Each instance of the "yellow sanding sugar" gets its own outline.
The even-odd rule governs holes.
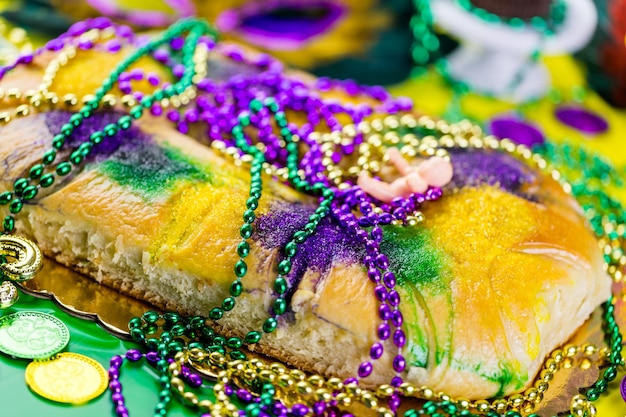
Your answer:
[[[451,283],[454,302],[455,333],[470,329],[486,336],[502,331],[503,324],[520,328],[528,337],[524,343],[528,352],[539,352],[539,333],[537,327],[546,317],[545,303],[536,300],[546,282],[567,284],[567,265],[555,264],[548,257],[524,252],[526,245],[553,246],[550,222],[570,223],[558,216],[554,208],[543,207],[494,187],[485,186],[480,188],[467,188],[458,192],[455,198],[443,198],[436,204],[429,205],[424,211],[428,227],[432,232],[433,243],[444,250],[452,258],[456,279]],[[536,305],[534,317],[530,317],[527,311],[528,305]],[[545,222],[538,222],[538,211],[547,218]],[[491,301],[487,303],[475,303],[476,297]],[[479,314],[474,310],[477,304],[483,311]],[[506,343],[523,343],[521,341],[510,340]],[[558,229],[567,229],[566,224]]]
[[[157,261],[175,265],[201,277],[209,277],[217,283],[230,283],[233,278],[233,267],[238,259],[236,247],[241,240],[239,230],[242,224],[243,211],[249,190],[247,184],[242,181],[230,181],[219,186],[205,183],[192,184],[184,188],[178,195],[171,198],[169,205],[164,211],[159,236],[153,244],[150,252]],[[259,208],[255,211],[257,216],[269,211],[270,197],[265,196],[259,200]],[[248,264],[254,258],[247,258]],[[210,270],[206,269],[210,264]]]
[[[121,54],[109,54],[91,50],[85,50],[78,54],[65,66],[61,67],[55,77],[50,90],[56,92],[61,96],[68,94],[74,94],[80,97],[92,93],[98,89],[102,83],[117,66],[122,58],[126,55],[123,50]],[[139,67],[146,73],[154,72],[159,75],[162,80],[169,81],[170,77],[164,70],[149,58],[142,58],[128,70]],[[132,82],[134,91],[149,92],[155,89],[145,80]]]

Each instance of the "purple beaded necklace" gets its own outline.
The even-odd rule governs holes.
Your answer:
[[[165,115],[183,133],[188,133],[190,124],[206,122],[209,140],[222,142],[227,146],[234,146],[234,141],[228,137],[240,113],[246,111],[249,104],[261,92],[274,97],[283,109],[305,113],[308,121],[301,126],[289,126],[290,130],[298,132],[309,147],[300,164],[307,179],[329,183],[324,176],[319,142],[311,136],[322,121],[334,132],[343,128],[336,115],[345,114],[356,124],[376,111],[391,113],[409,110],[413,105],[407,98],[394,99],[381,87],[361,87],[352,81],[317,80],[312,86],[295,77],[284,74],[281,64],[264,54],[257,59],[248,58],[238,47],[214,48],[235,63],[244,63],[257,69],[257,74],[244,75],[236,74],[222,81],[207,78],[198,82],[199,92],[194,105],[181,112],[176,109],[165,110],[157,103],[150,109],[153,115]],[[441,196],[441,189],[429,189],[426,195],[415,195],[387,207],[387,211],[380,216],[371,210],[372,199],[356,186],[345,192],[344,197],[333,204],[333,214],[343,228],[354,234],[367,249],[364,263],[368,269],[368,276],[376,285],[374,293],[379,302],[379,316],[382,322],[377,328],[378,341],[371,346],[370,357],[373,361],[380,359],[384,354],[383,342],[391,338],[398,350],[393,360],[393,367],[397,375],[392,382],[397,388],[402,382],[401,373],[405,370],[406,361],[401,351],[406,342],[406,335],[402,329],[403,317],[399,309],[400,297],[395,288],[396,280],[385,255],[380,252],[379,244],[382,239],[382,230],[377,224],[389,224],[393,220],[404,220],[407,214],[416,211],[424,201],[435,200]],[[267,108],[250,115],[251,125],[257,129],[259,142],[265,144],[265,156],[269,162],[283,166],[286,156],[286,151],[275,134]],[[362,96],[383,102],[376,108],[370,105],[355,106],[324,98],[322,94],[338,88],[351,96]],[[149,77],[137,69],[120,79],[120,89],[126,93],[130,92],[130,80],[138,81]],[[365,361],[359,367],[357,374],[359,378],[367,378],[373,371],[372,361]],[[351,154],[363,140],[363,135],[357,135],[353,143],[341,146],[344,154]],[[154,55],[162,63],[173,64],[172,59],[165,51],[159,50]],[[396,410],[400,398],[395,394],[390,400],[390,406]],[[351,209],[360,209],[362,215],[359,220],[351,213]],[[172,66],[175,78],[181,75],[176,64]],[[370,238],[364,228],[373,226]],[[343,156],[337,152],[334,157],[338,160]],[[171,49],[177,49],[174,40]],[[152,83],[158,83],[154,76]]]
[[[190,125],[199,124],[206,125],[205,140],[222,142],[226,146],[236,145],[230,135],[240,115],[248,109],[252,100],[272,96],[283,111],[293,111],[305,115],[307,121],[299,126],[291,123],[285,128],[297,133],[308,148],[299,165],[307,180],[332,184],[325,176],[320,145],[313,134],[319,129],[341,131],[345,125],[340,121],[346,118],[356,125],[375,112],[395,113],[410,110],[413,104],[407,99],[394,99],[381,87],[361,87],[352,81],[337,81],[322,79],[312,82],[306,82],[293,75],[284,72],[281,64],[263,53],[251,58],[234,46],[218,47],[207,37],[200,42],[234,64],[252,67],[252,71],[225,75],[218,79],[211,78],[212,74],[197,83],[198,90],[196,98],[182,109],[173,108],[166,110],[158,101],[150,108],[153,115],[165,115],[183,133],[188,133]],[[374,343],[370,350],[371,361],[364,361],[357,370],[358,378],[365,378],[373,373],[373,361],[380,359],[384,352],[383,342],[391,339],[397,350],[392,362],[396,376],[391,382],[397,388],[402,382],[401,374],[407,365],[401,350],[406,342],[406,335],[402,329],[403,317],[399,309],[400,297],[395,289],[396,281],[387,258],[381,251],[379,245],[383,237],[380,225],[390,224],[394,220],[403,221],[408,214],[418,209],[423,202],[439,198],[441,190],[432,188],[424,195],[416,195],[380,207],[384,210],[380,214],[372,210],[373,199],[355,185],[346,190],[338,191],[339,198],[332,204],[332,215],[344,229],[355,236],[367,248],[363,262],[367,269],[369,279],[376,284],[374,294],[379,302],[379,315],[381,322],[377,330],[379,342]],[[80,37],[91,29],[115,29],[116,38],[107,42],[105,50],[111,54],[121,50],[123,44],[140,45],[145,40],[135,36],[128,27],[115,25],[103,17],[74,24],[66,33],[29,56],[20,57],[15,64],[0,70],[0,76],[21,64],[29,64],[35,56],[47,51],[59,51],[69,44],[75,45],[83,51],[101,46]],[[271,116],[267,108],[250,115],[250,123],[258,132],[258,142],[264,145],[265,159],[272,164],[284,168],[287,153],[280,137],[275,134]],[[169,83],[165,82],[155,73],[144,73],[140,68],[121,73],[117,81],[120,90],[141,100],[143,95],[133,89],[133,82],[145,80],[151,85],[166,88]],[[119,369],[124,359],[118,356],[111,361],[111,391],[117,414],[122,417],[128,415],[119,380]],[[171,52],[159,48],[152,54],[156,60],[171,67],[173,78],[180,79],[183,75],[185,66],[179,65],[173,55],[182,48],[183,41],[177,38],[170,42]],[[352,97],[363,97],[375,103],[355,105],[340,102],[327,96],[339,90]],[[333,159],[337,163],[346,155],[350,155],[363,140],[363,135],[356,135],[352,143],[342,144],[341,152],[334,152]],[[296,415],[306,415],[310,410],[303,405],[288,412]],[[126,360],[137,361],[143,356],[132,349],[126,356]],[[187,372],[190,385],[201,384],[201,377]],[[393,395],[388,402],[394,411],[399,406],[399,395]],[[360,213],[360,218],[353,214],[354,209]],[[351,378],[345,382],[354,382],[357,378]]]

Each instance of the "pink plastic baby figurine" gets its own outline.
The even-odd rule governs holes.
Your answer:
[[[389,183],[372,178],[368,173],[363,172],[359,175],[357,183],[363,190],[371,196],[383,202],[387,203],[398,197],[407,197],[413,193],[423,193],[431,186],[442,187],[451,181],[453,173],[452,163],[440,157],[435,156],[428,159],[416,167],[413,166],[406,161],[397,148],[388,148],[387,153],[392,164],[395,166],[402,176]]]

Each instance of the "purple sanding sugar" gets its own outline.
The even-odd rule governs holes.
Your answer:
[[[360,245],[339,226],[337,222],[327,216],[319,225],[315,233],[299,246],[298,252],[292,259],[292,269],[289,278],[291,291],[295,291],[305,272],[310,269],[323,275],[327,273],[334,262],[339,261],[346,264],[352,264],[360,262],[364,255],[364,248]],[[260,242],[266,249],[281,249],[291,238],[294,233],[305,225],[309,217],[314,211],[313,207],[300,204],[276,203],[267,215],[259,217],[256,224],[256,232],[254,238]],[[288,298],[293,294],[288,293]]]
[[[536,174],[522,162],[504,153],[487,151],[450,151],[451,157],[454,169],[454,174],[451,182],[447,187],[456,189],[468,186],[475,187],[486,184],[500,187],[501,189],[528,199],[533,200],[535,199],[521,191],[523,184],[531,184],[537,180]]]
[[[112,137],[107,137],[99,144],[94,146],[87,160],[90,161],[100,161],[107,158],[119,149],[130,151],[136,148],[138,145],[147,143],[152,141],[149,135],[140,131],[137,127],[133,126],[129,129],[120,131]],[[116,111],[111,112],[98,112],[89,118],[84,120],[82,124],[74,129],[74,131],[66,141],[65,149],[74,149],[84,142],[88,141],[91,134],[96,131],[101,130],[107,125],[112,123],[116,123],[124,113]],[[45,122],[50,132],[53,136],[59,133],[63,125],[69,121],[72,113],[64,111],[53,111],[46,114]]]

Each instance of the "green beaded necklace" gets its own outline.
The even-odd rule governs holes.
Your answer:
[[[545,18],[541,16],[534,16],[527,21],[518,17],[506,18],[501,17],[489,11],[474,5],[471,0],[455,0],[463,8],[484,21],[495,24],[504,24],[510,26],[515,29],[522,29],[529,24],[534,29],[548,36],[553,35],[555,30],[563,23],[565,17],[567,6],[565,0],[552,0],[550,7],[550,12],[549,16]]]
[[[61,127],[60,133],[54,136],[51,149],[45,152],[41,161],[30,169],[28,177],[18,178],[13,185],[13,191],[6,191],[0,194],[0,205],[9,205],[10,214],[3,219],[3,229],[6,234],[12,232],[15,227],[14,215],[19,213],[22,209],[24,202],[33,199],[42,188],[50,187],[55,181],[56,177],[66,176],[81,164],[86,156],[90,154],[92,148],[106,138],[115,135],[118,131],[129,129],[133,120],[141,117],[144,110],[150,107],[154,102],[181,94],[192,87],[192,80],[195,74],[193,63],[193,56],[201,36],[206,35],[216,36],[216,32],[201,20],[183,20],[165,31],[154,40],[141,47],[124,59],[108,76],[89,101]],[[122,72],[142,57],[185,32],[188,34],[182,53],[185,69],[184,74],[178,82],[163,89],[157,89],[152,94],[145,97],[126,115],[120,117],[117,123],[106,125],[103,130],[94,132],[88,139],[71,152],[67,160],[54,164],[58,151],[63,149],[66,139],[71,135],[75,128],[79,126],[97,110],[102,99],[113,87],[113,85]]]
[[[24,202],[32,199],[38,194],[40,189],[50,187],[57,177],[67,176],[84,161],[94,146],[123,130],[130,129],[133,120],[141,117],[144,111],[156,101],[173,97],[193,88],[194,69],[193,58],[200,37],[206,34],[216,37],[216,33],[205,22],[198,20],[183,20],[170,28],[158,37],[123,60],[107,78],[89,101],[61,127],[61,132],[53,138],[52,148],[44,153],[41,162],[30,168],[28,177],[18,178],[13,185],[13,190],[0,193],[0,205],[8,204],[10,213],[3,221],[4,233],[11,233],[15,228],[15,216],[22,210]],[[117,122],[105,126],[103,130],[92,133],[88,140],[72,151],[66,160],[53,165],[58,151],[63,149],[66,140],[97,108],[103,96],[109,92],[118,76],[140,58],[185,32],[189,32],[182,51],[185,73],[178,82],[163,89],[158,89],[143,98],[138,105],[132,108],[129,115],[121,116]],[[311,184],[298,175],[298,147],[288,126],[286,117],[273,98],[268,98],[263,102],[253,99],[250,104],[250,112],[257,113],[266,107],[271,113],[286,144],[288,177],[289,182],[298,190],[322,197],[319,206],[306,224],[294,234],[283,250],[285,258],[278,263],[278,276],[272,286],[278,295],[272,305],[273,315],[265,320],[260,331],[249,331],[242,342],[239,338],[231,338],[229,345],[236,350],[244,343],[253,344],[259,341],[263,333],[272,333],[277,327],[277,317],[285,313],[287,304],[285,298],[289,285],[286,277],[291,270],[291,261],[298,251],[298,246],[314,233],[320,221],[328,215],[334,195],[333,191],[322,183]],[[242,279],[247,273],[246,257],[250,254],[249,240],[254,232],[255,211],[262,193],[262,172],[265,159],[264,154],[247,140],[243,130],[250,125],[250,115],[242,114],[232,132],[237,146],[246,154],[252,157],[250,170],[251,178],[249,193],[240,233],[242,240],[237,247],[239,258],[234,268],[236,279],[230,284],[230,296],[223,300],[220,307],[215,307],[209,311],[209,318],[216,321],[235,307],[236,299],[243,291]],[[38,180],[38,184],[31,183]]]
[[[428,71],[428,65],[432,63],[437,72],[451,88],[453,93],[445,112],[441,115],[444,119],[457,122],[467,118],[461,108],[461,101],[463,97],[472,91],[471,85],[452,76],[449,69],[447,60],[439,54],[440,42],[435,33],[434,27],[435,23],[429,0],[413,0],[414,13],[410,21],[410,28],[413,38],[413,43],[410,50],[412,59],[415,64],[411,72],[411,77],[415,79],[425,75]],[[528,23],[518,18],[504,19],[488,11],[473,5],[470,0],[455,0],[462,8],[491,24],[503,24],[519,29],[530,26],[545,38],[553,35],[563,22],[566,16],[567,6],[566,0],[552,0],[550,15],[547,19],[539,16],[532,17]],[[547,94],[548,99],[555,105],[567,100],[577,103],[583,103],[586,97],[586,90],[584,86],[577,85],[571,87],[570,91],[564,92],[556,88],[550,88]],[[508,87],[509,92],[514,90],[521,80],[528,66],[524,66],[516,75]],[[538,62],[542,56],[538,48],[531,55],[528,65]],[[523,115],[526,107],[531,106],[537,101],[533,99],[519,104],[519,112]],[[496,99],[496,95],[483,91],[477,91],[481,96]]]
[[[307,180],[301,178],[298,172],[298,153],[297,144],[293,139],[293,135],[288,127],[286,116],[280,109],[274,98],[270,97],[261,102],[255,99],[251,101],[249,106],[252,113],[259,113],[264,107],[270,111],[277,125],[280,129],[281,138],[285,141],[288,154],[286,164],[288,171],[288,180],[297,190],[314,194],[322,197],[320,204],[304,226],[295,232],[283,249],[284,257],[278,264],[278,276],[274,282],[273,287],[277,295],[272,307],[273,315],[265,320],[262,326],[263,333],[271,333],[277,328],[277,317],[285,313],[287,304],[285,298],[289,285],[286,277],[291,270],[292,265],[291,261],[298,251],[298,246],[314,233],[321,220],[328,215],[334,196],[334,191],[320,182],[311,185]],[[249,198],[246,202],[246,209],[243,215],[244,224],[240,227],[240,235],[242,240],[237,247],[237,253],[240,258],[234,266],[235,279],[230,285],[230,297],[225,298],[222,302],[221,307],[215,307],[209,313],[209,318],[216,320],[222,319],[225,311],[231,311],[235,306],[237,297],[241,296],[243,289],[242,279],[247,273],[247,266],[245,259],[250,253],[251,249],[248,241],[252,236],[254,231],[255,211],[262,193],[262,171],[265,160],[264,154],[247,140],[243,130],[250,125],[250,115],[241,113],[238,118],[238,124],[231,130],[237,146],[246,154],[252,157],[250,170],[251,178],[249,193]],[[258,331],[249,331],[244,338],[245,344],[253,344],[258,342],[264,334]]]
[[[434,20],[430,5],[430,0],[412,0],[415,13],[411,18],[410,27],[414,41],[411,50],[411,55],[417,67],[415,75],[420,75],[423,71],[423,67],[431,61],[434,54],[439,51],[440,43],[433,30]],[[519,30],[529,25],[534,29],[545,36],[551,36],[563,22],[566,14],[566,0],[554,0],[551,5],[549,18],[534,16],[528,23],[519,18],[503,18],[484,9],[474,6],[470,0],[455,0],[459,6],[483,20],[492,24],[503,24]]]
[[[13,215],[20,212],[24,203],[36,196],[40,189],[52,186],[56,176],[65,176],[81,164],[92,148],[106,138],[130,127],[133,119],[138,119],[155,101],[176,96],[192,88],[195,69],[191,63],[200,37],[207,33],[214,34],[204,22],[188,20],[175,25],[155,40],[140,48],[119,65],[96,92],[95,97],[84,105],[62,128],[60,133],[54,137],[53,148],[45,152],[41,162],[30,169],[28,177],[19,178],[13,185],[13,191],[0,194],[0,204],[9,205],[10,215],[6,216],[3,223],[5,233],[14,231],[15,221]],[[121,116],[118,121],[91,135],[88,140],[72,151],[67,159],[53,166],[58,151],[62,149],[66,140],[81,123],[90,117],[97,108],[101,98],[111,89],[115,79],[129,66],[145,54],[155,50],[158,46],[188,31],[183,52],[185,71],[180,81],[143,98],[139,104],[131,109],[130,115]],[[297,145],[289,128],[284,113],[280,112],[276,101],[270,98],[262,102],[254,99],[250,105],[251,112],[259,112],[265,107],[271,111],[287,147],[288,155],[287,160],[288,180],[296,189],[322,197],[320,205],[304,227],[295,232],[284,249],[284,259],[280,262],[274,288],[278,295],[273,306],[274,314],[278,316],[284,313],[286,306],[284,296],[289,288],[285,276],[291,271],[291,260],[298,250],[298,246],[314,233],[319,223],[328,214],[335,192],[321,183],[311,184],[299,176],[297,162]],[[233,359],[241,358],[240,354],[234,355],[243,344],[239,338],[226,339],[204,326],[205,318],[193,316],[185,326],[180,321],[180,317],[172,313],[167,313],[162,317],[169,326],[159,339],[144,337],[154,329],[159,316],[154,313],[146,313],[143,320],[135,320],[130,322],[131,334],[135,340],[145,342],[148,347],[156,350],[161,358],[157,364],[160,375],[161,391],[154,415],[164,415],[171,397],[170,393],[171,385],[167,373],[168,364],[165,358],[173,352],[186,348],[182,336],[192,337],[203,336],[217,346],[230,348]],[[262,152],[246,139],[244,129],[250,125],[250,118],[246,115],[240,115],[238,124],[232,131],[238,147],[252,158],[250,191],[243,216],[244,224],[240,229],[242,240],[236,249],[240,258],[235,267],[236,278],[230,286],[231,296],[223,300],[222,307],[213,308],[209,315],[211,320],[218,320],[235,306],[235,298],[242,294],[243,286],[241,281],[247,272],[246,258],[250,253],[249,241],[254,230],[255,211],[262,193],[262,170],[265,160]],[[615,378],[617,367],[622,364],[621,351],[621,336],[614,315],[614,308],[611,298],[605,306],[604,322],[607,342],[610,346],[609,365],[594,386],[586,390],[586,397],[593,401],[607,388],[608,382]],[[599,199],[601,208],[610,210],[616,220],[625,221],[624,212],[620,204],[601,192],[573,187],[573,191],[578,198],[587,196]],[[270,333],[276,329],[276,318],[270,317],[263,323],[263,332]],[[260,340],[262,332],[251,331],[244,338],[245,343],[255,343]],[[604,234],[601,224],[592,219],[592,224]],[[432,413],[427,410],[419,414],[433,414],[436,410],[436,406]],[[624,239],[623,235],[614,238]]]

